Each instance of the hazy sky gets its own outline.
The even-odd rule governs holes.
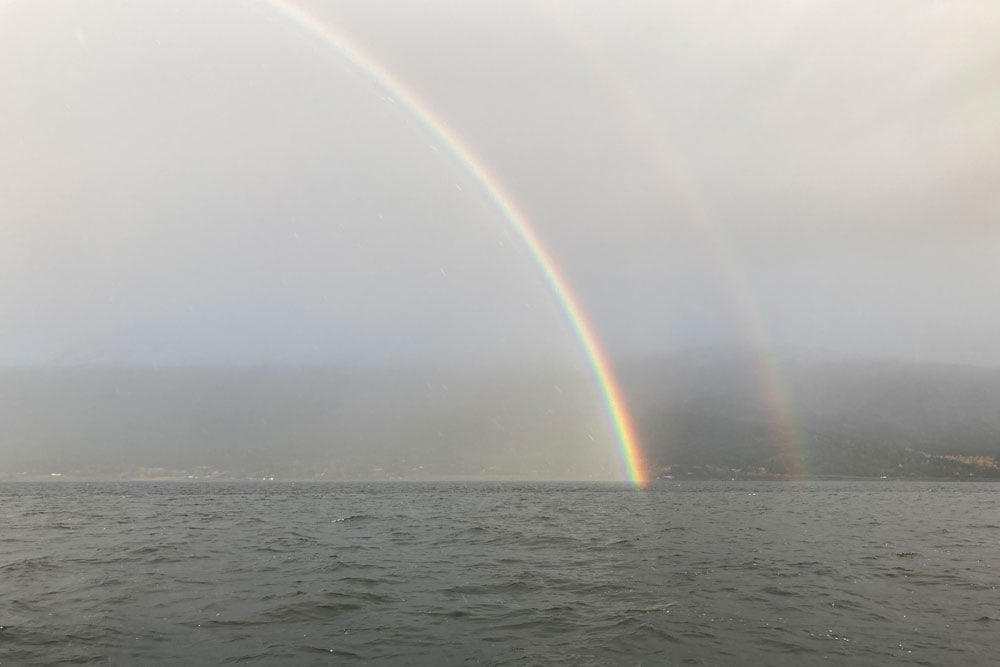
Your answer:
[[[608,350],[616,357],[668,352],[685,346],[744,341],[757,329],[765,340],[913,359],[1000,364],[1000,130],[1000,8],[985,2],[674,3],[660,2],[364,2],[300,4],[343,32],[414,90],[469,143],[517,198],[567,273]],[[1,3],[0,17],[0,361],[8,363],[122,361],[133,363],[369,362],[579,360],[573,339],[543,278],[482,190],[440,140],[359,68],[265,2]]]

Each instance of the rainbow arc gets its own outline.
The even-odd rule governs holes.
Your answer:
[[[585,311],[554,256],[514,197],[483,160],[452,126],[413,90],[328,21],[319,19],[305,9],[287,0],[267,0],[267,4],[300,28],[319,38],[382,87],[432,134],[437,136],[461,165],[470,173],[503,216],[509,226],[536,264],[559,303],[585,357],[601,397],[619,449],[625,476],[633,485],[640,487],[647,483],[640,446],[622,391]]]

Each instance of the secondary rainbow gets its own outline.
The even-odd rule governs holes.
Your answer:
[[[478,182],[502,214],[515,234],[521,241],[544,276],[561,307],[586,358],[599,390],[619,448],[625,475],[632,484],[642,487],[647,481],[641,459],[640,446],[618,382],[578,299],[555,259],[515,200],[484,162],[456,131],[412,90],[327,21],[318,19],[306,10],[286,0],[263,0],[272,8],[300,27],[317,36],[377,82],[447,146],[455,157]]]
[[[684,164],[682,154],[677,150],[663,121],[654,110],[648,98],[637,89],[596,42],[580,29],[568,2],[550,1],[538,4],[584,62],[587,70],[604,89],[603,99],[609,102],[609,116],[616,117],[624,139],[640,154],[646,157],[650,172],[661,185],[659,190],[663,211],[674,211],[676,221],[689,226],[700,237],[723,284],[728,290],[734,315],[755,355],[755,369],[761,400],[768,415],[770,436],[782,454],[782,463],[786,474],[793,478],[807,477],[810,471],[807,447],[795,419],[789,388],[778,357],[771,348],[765,323],[749,289],[747,277],[735,248],[718,223],[693,176],[694,172]]]

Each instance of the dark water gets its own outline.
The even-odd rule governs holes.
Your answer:
[[[1000,657],[1000,485],[913,483],[664,483],[644,493],[613,485],[519,484],[177,484],[0,484],[0,660],[4,665],[70,663],[159,664],[425,664],[619,665],[702,664],[994,665]]]

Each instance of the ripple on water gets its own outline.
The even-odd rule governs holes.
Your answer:
[[[0,537],[0,593],[6,604],[0,630],[0,654],[12,664],[101,661],[124,664],[320,663],[445,664],[808,664],[831,659],[841,664],[878,665],[887,663],[992,665],[996,626],[994,487],[974,484],[949,487],[898,483],[892,492],[863,484],[839,483],[799,485],[675,483],[640,494],[614,485],[308,485],[82,485],[59,488],[57,501],[42,509],[47,490],[29,485],[0,485],[7,526]]]

